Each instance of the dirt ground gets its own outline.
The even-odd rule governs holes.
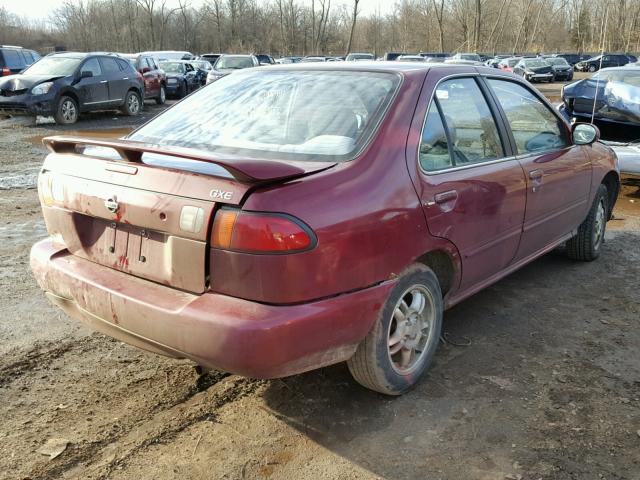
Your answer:
[[[441,344],[432,369],[415,390],[400,398],[390,398],[367,391],[352,381],[344,364],[281,380],[258,381],[217,372],[200,377],[189,363],[155,356],[89,331],[50,305],[32,279],[28,259],[30,245],[46,234],[33,185],[45,152],[38,138],[70,129],[52,126],[26,126],[0,120],[0,419],[0,479],[375,479],[564,479],[587,480],[640,479],[640,310],[637,289],[640,266],[640,194],[636,187],[626,187],[620,195],[601,259],[589,264],[570,262],[561,251],[554,251],[447,312],[444,327],[451,343]],[[75,128],[115,135],[133,126],[129,118],[98,113]],[[55,459],[38,452],[49,442],[66,447]],[[159,108],[149,105],[145,116],[156,114]]]

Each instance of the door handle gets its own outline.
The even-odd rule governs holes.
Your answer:
[[[123,80],[129,80],[129,77],[123,77]]]
[[[540,169],[536,169],[529,172],[529,178],[533,180],[538,180],[542,178],[544,174],[544,171]]]
[[[101,84],[107,83],[109,81],[105,80],[100,81]]]
[[[542,180],[544,175],[544,171],[540,169],[536,169],[529,172],[529,177],[532,181],[532,192],[535,193],[542,184]]]
[[[456,200],[458,197],[458,192],[455,190],[452,190],[440,193],[434,195],[434,203],[439,204],[441,204]]]

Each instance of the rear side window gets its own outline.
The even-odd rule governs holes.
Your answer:
[[[31,65],[33,62],[34,61],[30,51],[26,50],[24,50],[21,52],[25,63],[25,65]]]
[[[494,79],[489,79],[488,81],[505,113],[515,140],[518,154],[523,154],[562,149],[570,145],[564,123],[538,98],[530,91],[523,86],[514,82]]]
[[[440,113],[438,108],[437,101],[434,100],[431,105],[424,124],[419,150],[419,161],[422,168],[426,171],[436,171],[452,167],[453,165],[449,150],[448,141]]]
[[[130,68],[130,64],[127,62],[123,60],[119,59],[117,59],[117,62],[119,67],[121,71],[126,71]]]
[[[25,65],[23,58],[17,50],[7,49],[2,51],[4,58],[6,67],[13,69],[18,68],[23,68]]]
[[[436,95],[444,120],[445,127],[448,131],[451,150],[453,157],[453,163],[457,166],[495,160],[504,157],[504,152],[497,126],[490,109],[482,93],[475,80],[471,78],[459,78],[443,82],[437,86]]]
[[[115,59],[106,57],[104,57],[100,59],[105,74],[119,73],[120,69]]]

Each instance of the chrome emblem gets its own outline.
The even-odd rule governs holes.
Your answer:
[[[119,209],[119,205],[115,197],[114,195],[114,197],[106,199],[104,202],[106,209],[112,213],[116,213]]]

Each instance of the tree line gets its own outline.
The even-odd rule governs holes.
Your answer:
[[[640,0],[398,0],[391,9],[361,12],[362,3],[378,0],[208,0],[196,7],[183,0],[69,0],[53,12],[48,20],[32,21],[0,8],[0,44],[16,44],[46,52],[56,46],[63,46],[69,50],[129,52],[171,49],[195,52],[269,53],[275,56],[296,55],[343,55],[351,51],[362,51],[382,55],[386,52],[448,52],[469,51],[493,53],[576,51],[580,52],[611,51],[640,52]]]

